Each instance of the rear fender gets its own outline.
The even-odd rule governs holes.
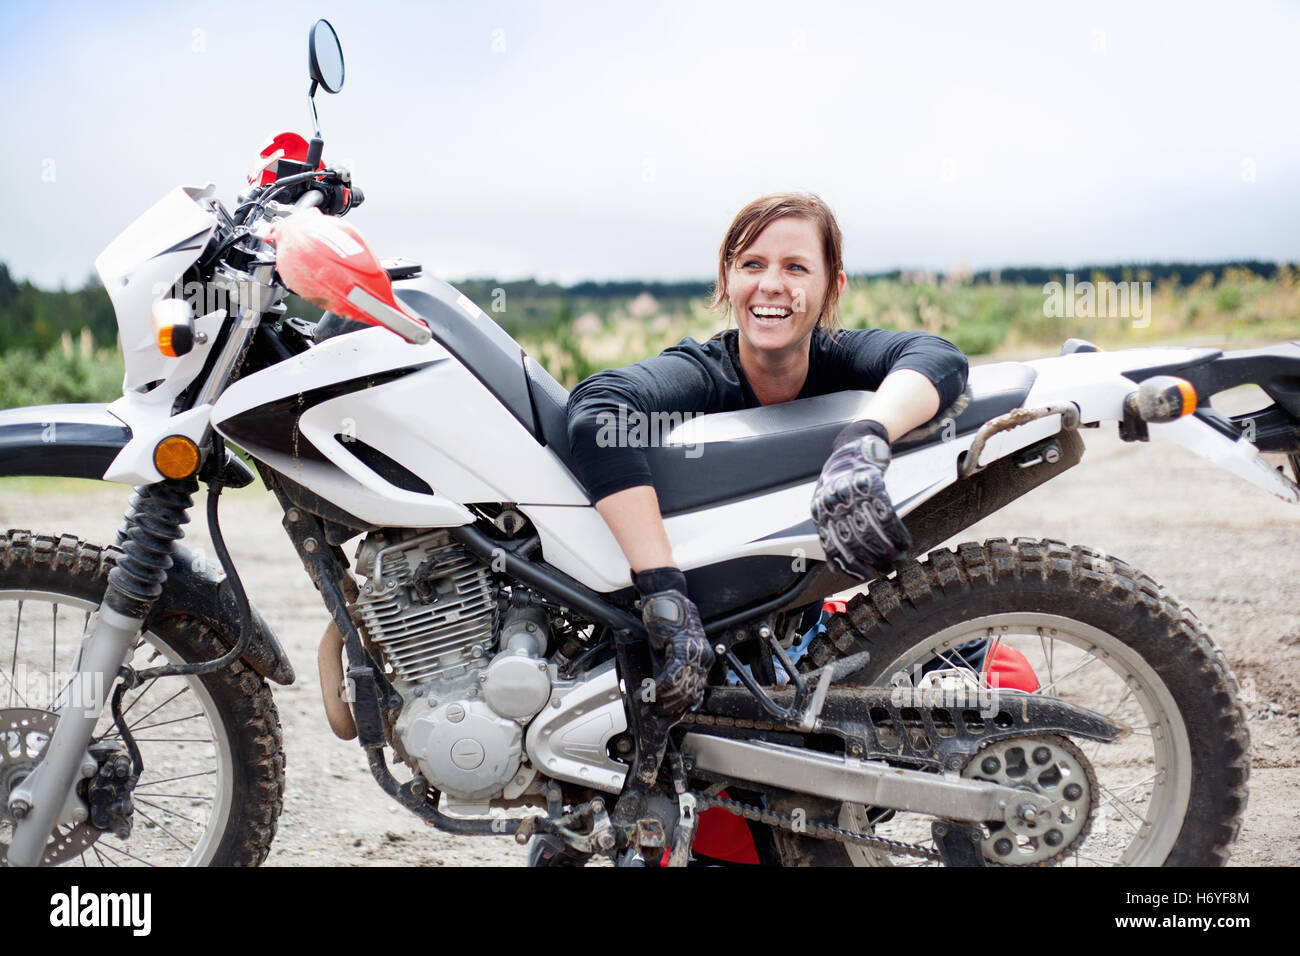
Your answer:
[[[1149,425],[1150,434],[1173,441],[1211,462],[1288,502],[1300,504],[1300,487],[1283,473],[1272,466],[1260,456],[1259,449],[1244,437],[1230,438],[1203,419],[1195,416],[1188,416],[1173,422]]]

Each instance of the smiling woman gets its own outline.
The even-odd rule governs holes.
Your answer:
[[[610,440],[609,423],[645,420],[661,414],[706,414],[767,406],[849,389],[875,392],[864,416],[839,435],[829,460],[808,462],[807,481],[821,472],[811,508],[827,557],[843,572],[862,579],[889,568],[910,548],[910,537],[895,514],[883,482],[893,440],[928,421],[958,398],[966,383],[967,361],[955,345],[925,332],[834,331],[838,299],[848,281],[842,266],[841,233],[830,208],[815,195],[781,194],[756,199],[737,214],[720,248],[714,307],[734,317],[737,323],[701,344],[689,338],[654,358],[592,376],[573,390],[568,407],[570,444],[578,474],[629,562],[655,657],[656,705],[664,720],[676,722],[699,700],[714,658],[665,529],[643,436],[628,432]],[[719,473],[707,454],[692,464],[702,485],[725,489],[734,476]]]

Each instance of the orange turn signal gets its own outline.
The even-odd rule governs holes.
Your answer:
[[[197,471],[200,457],[197,445],[189,437],[179,436],[170,436],[160,441],[153,454],[155,467],[165,477],[171,479],[181,479],[189,477]]]
[[[1143,421],[1151,423],[1166,423],[1196,412],[1198,400],[1197,393],[1193,385],[1187,380],[1172,376],[1161,375],[1151,377],[1143,381],[1138,391],[1130,396],[1134,410]]]
[[[169,357],[176,357],[186,354],[193,348],[195,336],[190,306],[182,300],[172,299],[163,299],[155,302],[151,311],[152,321],[156,336],[158,347],[161,353]]]

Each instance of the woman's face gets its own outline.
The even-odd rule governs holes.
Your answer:
[[[819,233],[814,222],[804,218],[784,217],[769,224],[751,245],[734,259],[728,277],[728,298],[742,337],[752,349],[771,354],[806,347],[823,307],[828,279],[828,268],[823,256]]]

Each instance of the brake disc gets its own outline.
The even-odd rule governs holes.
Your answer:
[[[962,771],[962,776],[1023,790],[1053,801],[1046,809],[1036,809],[1028,804],[1003,822],[984,824],[986,834],[981,843],[985,858],[1003,865],[1041,865],[1065,859],[1080,847],[1090,830],[1098,789],[1093,767],[1079,748],[1068,739],[1054,734],[1017,738],[996,742],[981,750]]]
[[[15,821],[9,816],[8,803],[11,792],[38,764],[53,734],[58,718],[53,712],[30,708],[10,708],[0,710],[0,866],[5,863]],[[55,865],[82,854],[104,832],[86,822],[72,824],[56,824],[42,859],[42,865]]]

